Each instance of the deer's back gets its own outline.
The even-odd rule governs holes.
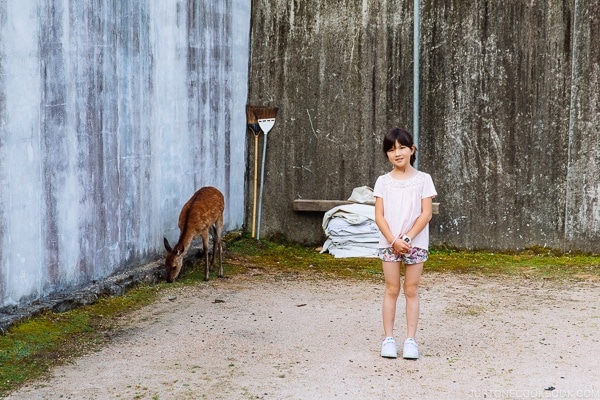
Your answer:
[[[203,187],[194,194],[183,207],[179,217],[179,227],[182,232],[185,230],[193,231],[194,237],[197,233],[207,229],[216,222],[219,217],[222,216],[224,209],[224,198],[221,192],[217,189],[213,187]]]

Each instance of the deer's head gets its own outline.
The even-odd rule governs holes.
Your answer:
[[[184,250],[183,245],[178,243],[173,250],[165,237],[164,239],[164,243],[167,253],[165,261],[165,265],[167,276],[167,282],[172,283],[176,279],[180,272],[182,267],[183,261]]]

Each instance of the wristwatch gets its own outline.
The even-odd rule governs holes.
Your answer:
[[[412,242],[411,238],[409,236],[405,235],[403,235],[401,239],[406,243],[410,245]]]

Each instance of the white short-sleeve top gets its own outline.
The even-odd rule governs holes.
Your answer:
[[[410,230],[421,213],[421,200],[430,197],[435,197],[437,193],[430,175],[417,170],[417,174],[408,179],[396,179],[392,177],[390,173],[380,176],[377,180],[374,187],[374,196],[379,197],[383,199],[384,217],[391,231],[395,236],[402,235]],[[417,236],[412,239],[412,246],[427,250],[429,245],[429,224]],[[391,245],[383,235],[380,235],[379,244],[379,248],[385,248]]]

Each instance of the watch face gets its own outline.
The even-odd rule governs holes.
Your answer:
[[[405,242],[409,243],[410,242],[410,238],[406,237],[404,239]]]

